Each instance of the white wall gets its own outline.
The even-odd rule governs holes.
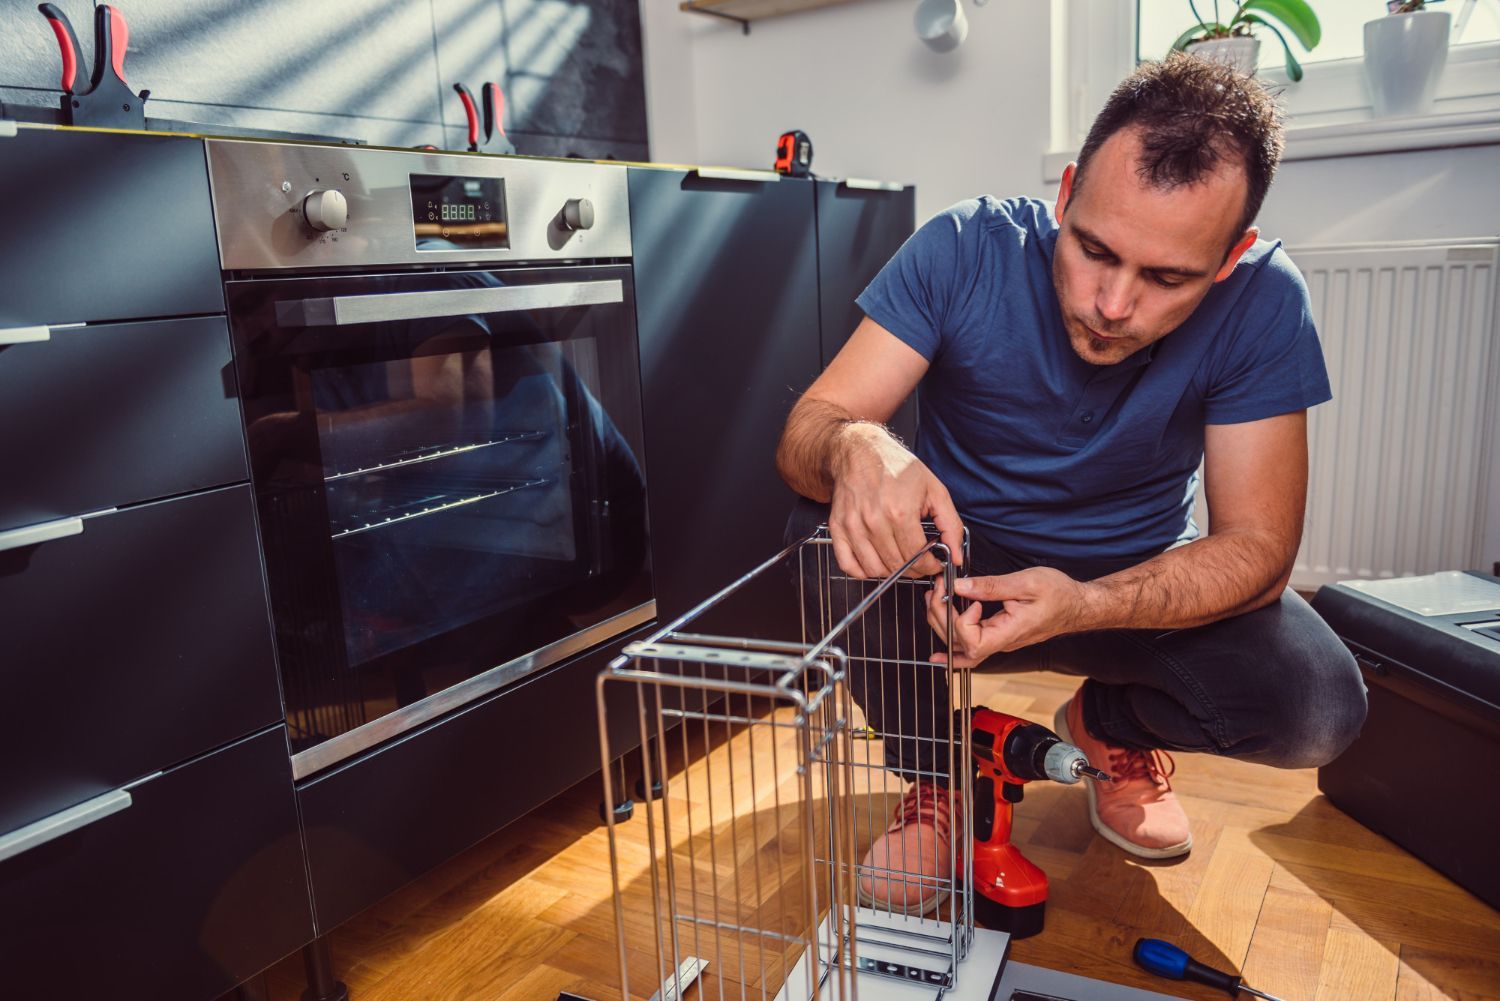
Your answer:
[[[1282,239],[1288,246],[1348,242],[1456,238],[1500,235],[1500,145],[1470,147],[1286,162],[1281,168],[1263,207],[1260,222],[1263,233]]]
[[[993,2],[980,9],[966,3],[971,35],[952,55],[931,53],[912,31],[913,0],[863,0],[756,22],[747,37],[733,24],[679,11],[672,0],[642,0],[642,24],[647,76],[648,123],[653,160],[770,168],[777,136],[794,127],[807,132],[814,142],[813,170],[822,175],[869,177],[916,184],[919,220],[974,194],[1046,194],[1039,163],[1049,130],[1048,86],[1049,4],[1040,2]],[[692,129],[681,121],[691,102]],[[673,78],[686,65],[692,76]]]

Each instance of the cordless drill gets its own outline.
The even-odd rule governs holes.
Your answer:
[[[1014,805],[1022,800],[1024,782],[1046,779],[1074,785],[1084,774],[1098,781],[1111,782],[1109,774],[1091,766],[1083,752],[1040,724],[982,707],[972,712],[972,752],[975,758],[973,867],[975,915],[986,927],[1007,932],[1014,938],[1024,938],[1042,931],[1048,887],[1046,874],[1023,855],[1010,839]]]

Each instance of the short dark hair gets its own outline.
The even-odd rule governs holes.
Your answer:
[[[1168,189],[1197,182],[1213,171],[1224,158],[1241,160],[1249,186],[1236,237],[1253,223],[1278,165],[1284,146],[1283,115],[1273,95],[1258,81],[1239,73],[1228,65],[1176,51],[1163,61],[1143,63],[1117,86],[1091,126],[1078,157],[1074,185],[1079,184],[1093,156],[1109,137],[1126,128],[1139,128],[1142,147],[1138,173],[1148,184]]]

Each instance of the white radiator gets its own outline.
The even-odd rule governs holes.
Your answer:
[[[1310,411],[1310,478],[1304,535],[1293,576],[1293,585],[1305,589],[1341,579],[1401,576],[1450,569],[1491,569],[1500,528],[1500,349],[1497,345],[1496,290],[1500,240],[1287,248],[1306,278],[1333,389],[1333,401]]]

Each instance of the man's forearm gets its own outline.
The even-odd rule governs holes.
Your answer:
[[[844,408],[826,401],[804,397],[793,408],[777,450],[777,466],[783,478],[795,492],[823,504],[830,501],[844,451],[861,435],[888,434],[881,424],[857,419]]]
[[[1265,606],[1280,596],[1289,578],[1292,560],[1287,554],[1285,543],[1266,533],[1247,531],[1212,534],[1191,544],[1172,549],[1137,566],[1084,584],[1077,631],[1116,629],[1173,629],[1199,626]]]

